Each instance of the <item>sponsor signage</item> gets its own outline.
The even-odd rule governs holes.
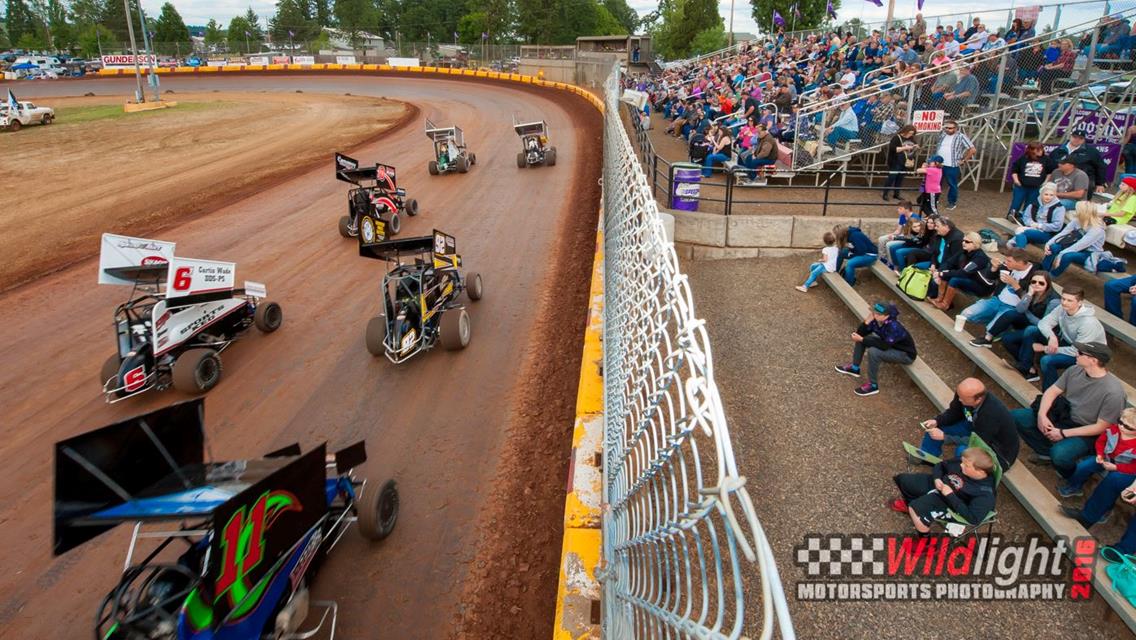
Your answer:
[[[175,257],[170,262],[167,279],[166,298],[169,299],[232,289],[235,278],[235,264],[228,262],[179,258]]]
[[[292,64],[303,65],[315,65],[315,58],[312,56],[292,56]]]
[[[269,56],[249,56],[249,65],[269,65]]]
[[[290,64],[290,56],[272,56],[272,64]]]
[[[228,61],[222,60],[210,60],[207,62],[207,66],[212,67],[223,67],[229,65]]]
[[[913,115],[912,122],[918,133],[933,132],[939,132],[942,128],[943,123],[945,116],[945,111],[941,110],[916,110]]]
[[[415,67],[420,66],[420,58],[411,58],[391,57],[387,59],[389,65],[395,67]]]
[[[356,64],[356,59],[354,55],[336,55],[336,63],[341,64]]]
[[[101,60],[104,67],[110,68],[133,67],[135,63],[135,58],[137,58],[138,65],[143,66],[157,65],[157,57],[153,55],[142,55],[136,56],[128,54],[118,54],[116,55],[105,55],[101,56]]]

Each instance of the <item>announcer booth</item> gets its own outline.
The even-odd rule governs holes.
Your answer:
[[[619,62],[626,65],[629,69],[636,65],[645,67],[652,57],[650,35],[615,35],[613,36],[581,36],[576,39],[576,46],[577,54],[586,57],[590,54],[615,54]]]

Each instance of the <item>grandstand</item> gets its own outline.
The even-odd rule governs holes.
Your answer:
[[[992,228],[1003,240],[987,254],[1000,258],[1019,224],[1008,221],[1012,164],[1027,142],[1039,141],[1061,152],[1075,130],[1088,129],[1088,146],[1099,150],[1109,170],[1102,194],[1084,194],[1112,218],[1120,208],[1109,203],[1130,168],[1121,153],[1136,119],[1136,3],[1076,2],[1043,6],[1039,15],[1023,8],[924,18],[920,28],[907,18],[900,29],[868,24],[854,32],[826,30],[782,32],[689,60],[667,63],[657,75],[625,78],[625,87],[647,95],[624,119],[660,206],[675,216],[675,243],[689,264],[698,306],[720,351],[719,378],[725,403],[763,487],[756,505],[783,567],[794,566],[793,548],[807,533],[841,534],[898,530],[902,526],[876,504],[891,496],[890,474],[916,469],[905,462],[902,440],[919,442],[911,427],[947,407],[960,380],[974,376],[1010,409],[1028,408],[1045,389],[1004,364],[1005,351],[971,346],[983,333],[974,323],[956,330],[956,314],[980,297],[960,293],[949,313],[901,293],[895,273],[878,262],[860,270],[855,288],[834,272],[823,276],[827,292],[793,293],[821,242],[821,232],[843,223],[861,227],[872,240],[895,229],[894,202],[879,195],[889,171],[886,149],[897,129],[912,123],[917,129],[903,195],[915,201],[923,178],[913,170],[938,153],[942,122],[955,119],[974,147],[973,160],[958,166],[958,208],[942,209],[966,233]],[[1020,458],[1004,473],[994,534],[1013,538],[1036,532],[1052,538],[1089,539],[1136,554],[1136,522],[1132,505],[1117,500],[1109,524],[1091,526],[1070,517],[1103,481],[1090,479],[1082,497],[1057,492],[1064,480],[1023,442]],[[1084,633],[1119,637],[1136,631],[1136,609],[1114,586],[1100,555],[1091,570],[1097,614],[1081,615],[1064,603],[1047,608],[988,603],[936,609],[943,631],[968,631],[991,637],[1071,637]],[[920,358],[885,375],[881,395],[863,400],[837,386],[843,379],[829,373],[851,347],[845,336],[865,317],[874,298],[895,302],[919,348]],[[1122,297],[1122,316],[1105,311],[1105,284],[1128,274],[1098,273],[1077,266],[1054,279],[1054,292],[1084,289],[1112,352],[1107,371],[1118,378],[1128,406],[1136,406],[1136,318],[1128,318],[1129,298]],[[871,628],[881,637],[923,637],[927,630],[913,631],[909,617],[926,610],[893,603],[886,614],[906,621],[888,630],[864,603],[838,608],[796,599],[789,602],[800,637],[849,636],[847,629]],[[776,162],[755,182],[751,147],[765,139],[747,127],[747,110],[776,138]],[[1093,246],[1136,265],[1136,231],[1122,222],[1108,227],[1106,246]],[[855,135],[831,135],[846,110],[855,113]],[[786,594],[810,577],[783,568]],[[696,146],[715,128],[730,137],[724,144],[711,133],[708,153],[696,154]],[[1037,245],[1028,249],[1030,260],[1040,262],[1046,253]],[[953,37],[956,20],[976,31]],[[835,446],[837,453],[818,453],[817,440]],[[879,456],[861,465],[842,457]],[[700,178],[684,163],[693,159],[702,169]],[[701,263],[698,258],[757,258]]]

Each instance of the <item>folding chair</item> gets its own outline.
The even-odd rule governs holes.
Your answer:
[[[990,511],[980,522],[974,523],[968,521],[952,510],[948,510],[946,517],[936,521],[943,525],[946,532],[952,539],[959,540],[975,534],[983,527],[987,528],[987,536],[991,535],[993,526],[997,521],[997,510]],[[995,493],[1001,482],[1003,471],[997,455],[977,433],[971,433],[968,443],[966,448],[978,448],[987,452],[994,462],[994,468],[992,474],[994,481],[994,487]],[[943,458],[926,452],[914,445],[904,441],[903,448],[908,454],[922,461],[932,464],[938,464]]]

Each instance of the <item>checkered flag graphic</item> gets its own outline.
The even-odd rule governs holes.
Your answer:
[[[803,544],[795,547],[795,560],[797,565],[804,568],[808,577],[859,576],[886,576],[886,547],[884,537],[876,535],[807,535]]]

